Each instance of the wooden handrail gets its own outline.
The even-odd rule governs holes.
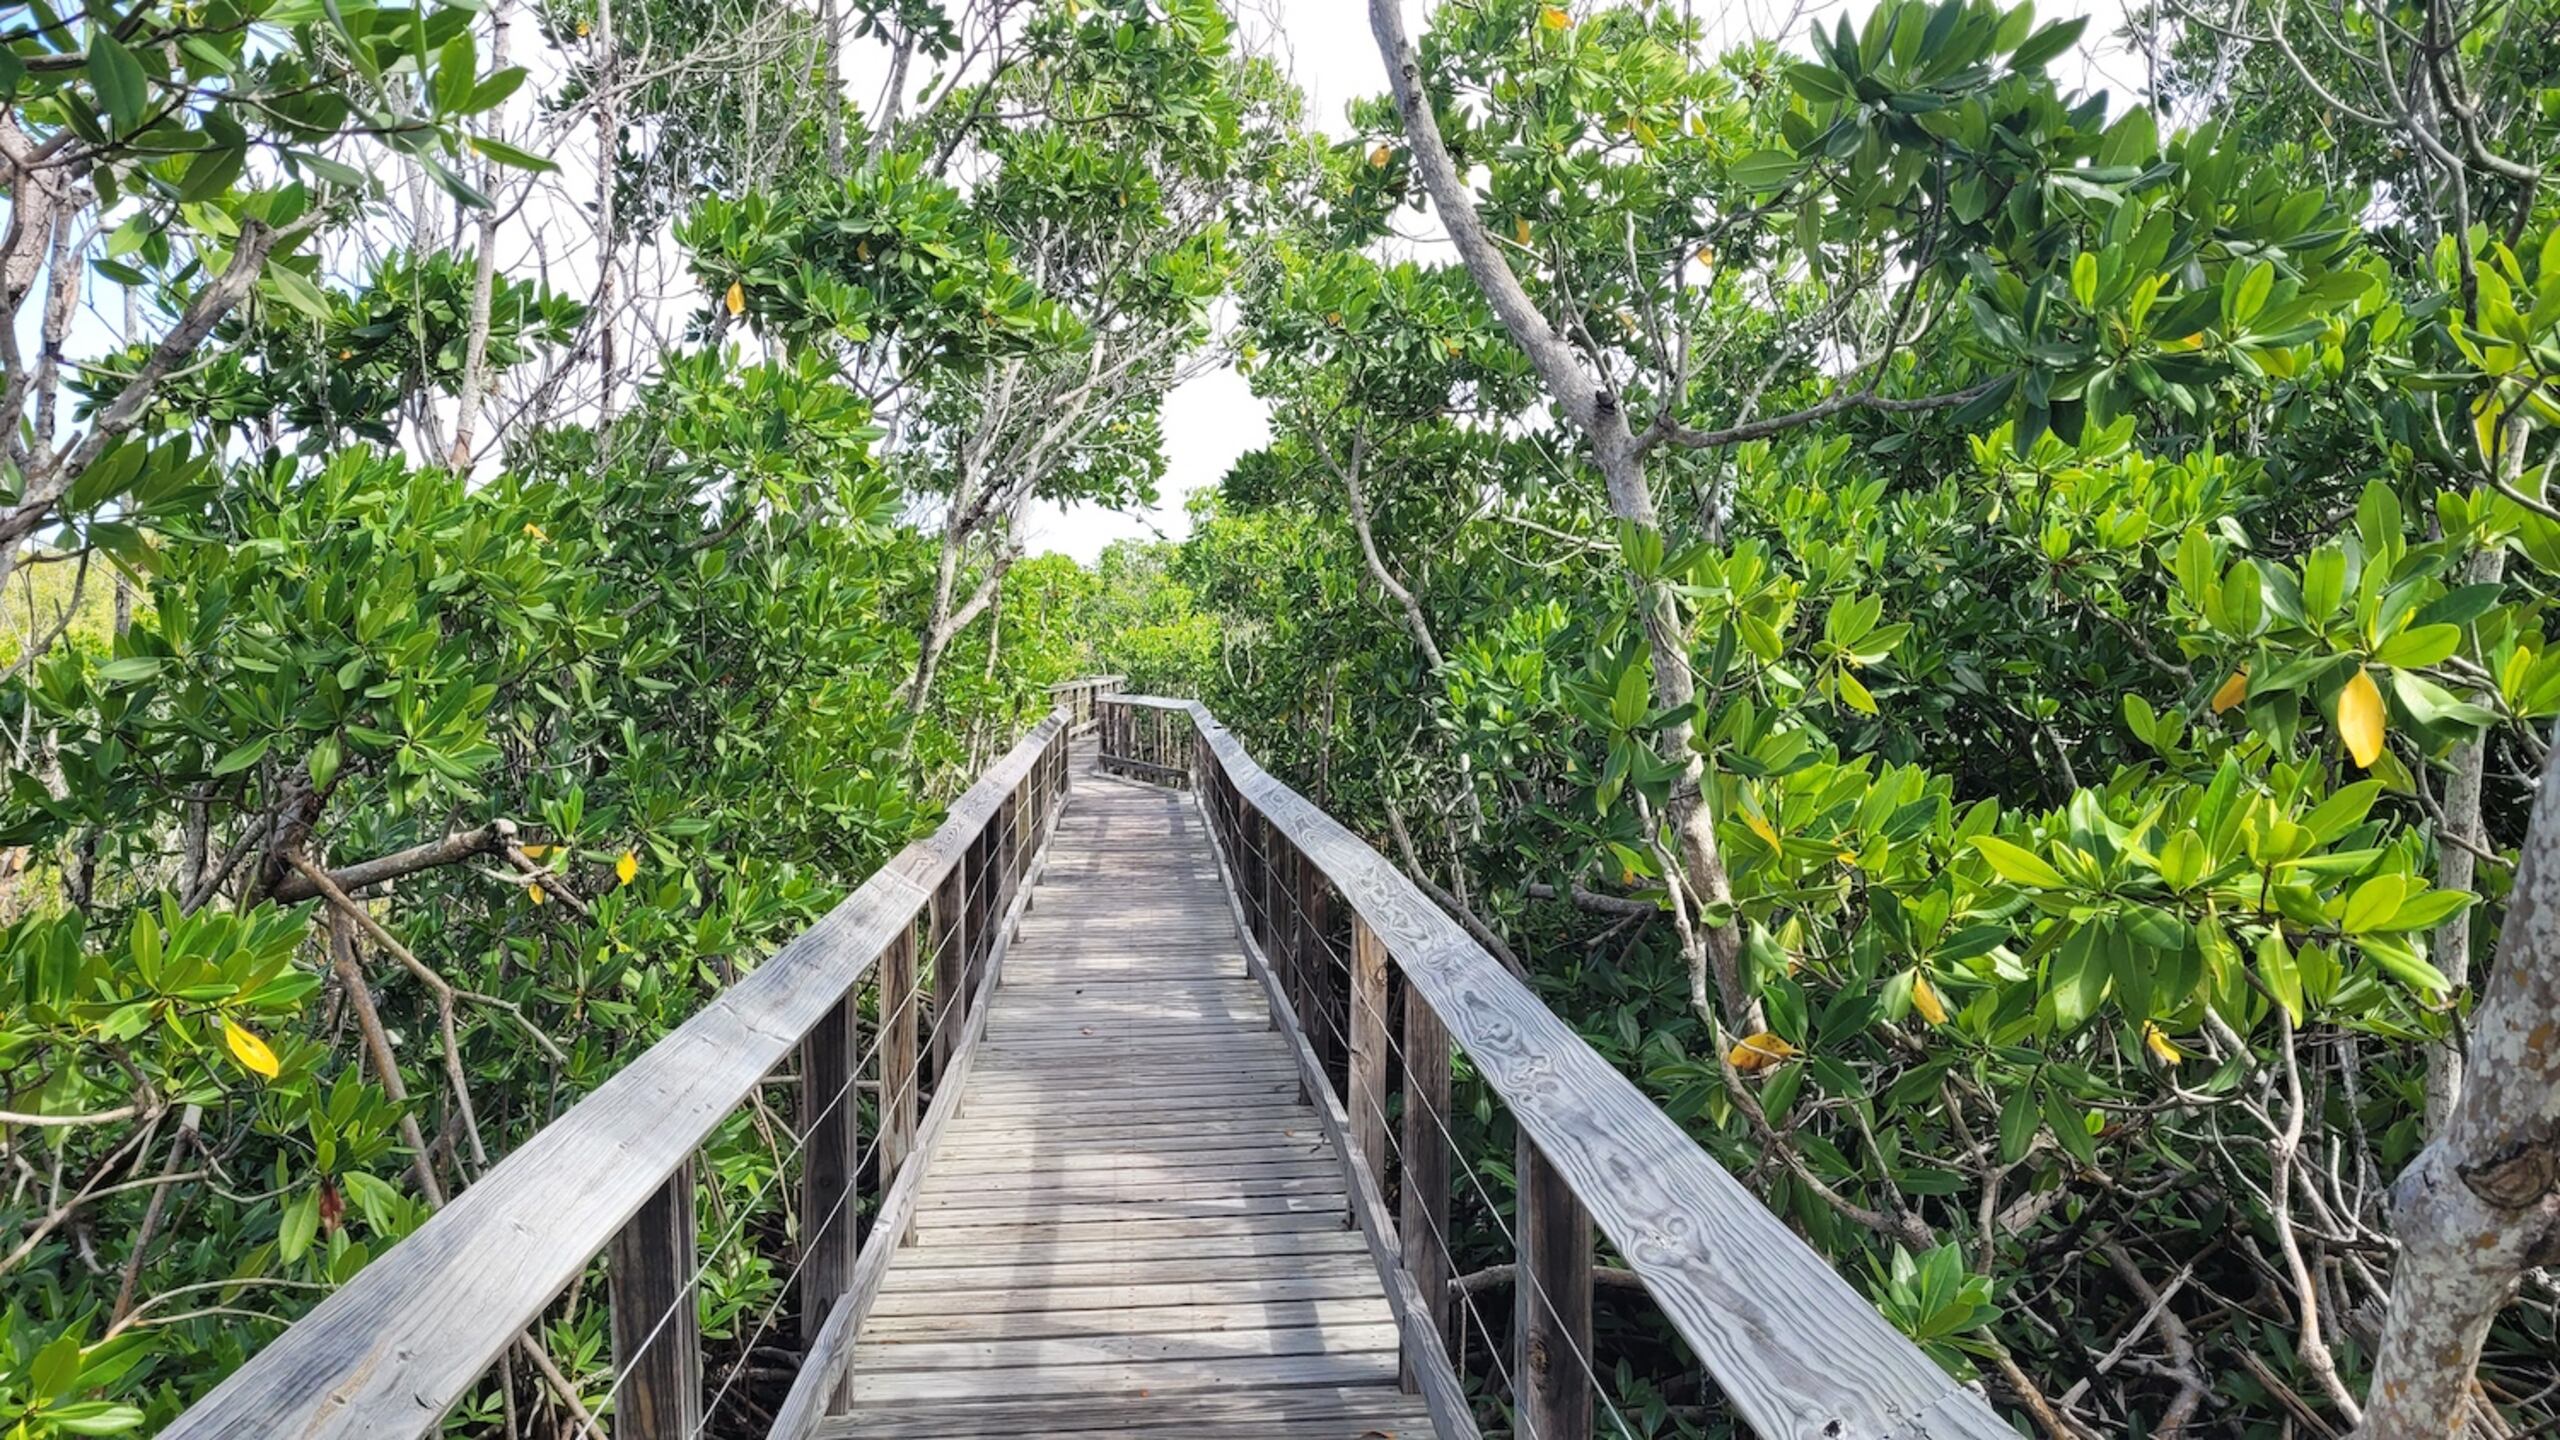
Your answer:
[[[1095,703],[1101,698],[1117,694],[1125,687],[1126,677],[1117,674],[1076,677],[1047,687],[1054,704],[1068,713],[1070,735],[1081,735],[1091,730],[1096,722]]]
[[[1318,875],[1353,909],[1355,953],[1374,944],[1406,979],[1408,1040],[1417,999],[1509,1109],[1523,1137],[1524,1192],[1537,1192],[1537,1235],[1521,1235],[1523,1267],[1548,1261],[1587,1211],[1755,1433],[1773,1440],[2015,1440],[2015,1433],[1978,1393],[1960,1384],[1901,1333],[1806,1244],[1383,856],[1270,773],[1197,701],[1119,695],[1103,699],[1103,765],[1138,761],[1184,774],[1235,865],[1240,908],[1279,970],[1309,947],[1282,910]],[[1183,754],[1117,755],[1112,741],[1146,733],[1130,721],[1144,710],[1188,716]],[[1260,849],[1235,843],[1250,830],[1266,839]],[[1352,1024],[1383,1025],[1383,1015],[1356,1013]]]
[[[976,951],[1032,870],[1066,781],[1068,712],[1061,706],[952,804],[943,825],[884,865],[825,917],[580,1101],[275,1339],[162,1433],[166,1440],[350,1440],[424,1436],[568,1285],[631,1228],[648,1229],[671,1189],[682,1189],[696,1148],[822,1023],[837,1018],[886,950],[912,966],[914,925],[957,870],[982,879],[978,894],[962,896]],[[691,1307],[686,1305],[659,1343],[692,1343]],[[690,1226],[659,1241],[691,1255]],[[952,923],[944,905],[933,906],[937,929]]]

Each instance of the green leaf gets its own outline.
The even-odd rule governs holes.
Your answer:
[[[1793,180],[1799,169],[1798,157],[1772,148],[1749,153],[1731,164],[1727,173],[1735,183],[1755,192],[1767,192],[1781,189]]]
[[[554,172],[559,168],[556,163],[545,157],[531,153],[490,137],[472,136],[468,142],[475,151],[502,165],[537,173]]]
[[[2438,664],[2453,654],[2461,639],[2460,627],[2449,622],[2417,626],[2393,636],[2374,649],[2373,658],[2380,663],[2401,668],[2419,668]]]
[[[2039,1124],[2040,1112],[2036,1086],[2022,1082],[2012,1088],[2003,1103],[1999,1120],[2000,1159],[2003,1164],[2013,1164],[2027,1154]]]
[[[2380,928],[2398,912],[2408,892],[2408,878],[2398,874],[2385,874],[2372,877],[2360,884],[2347,901],[2340,922],[2341,929],[2349,934],[2360,934]]]
[[[267,752],[274,738],[270,735],[262,735],[228,752],[216,762],[209,773],[216,777],[232,774],[256,764]]]
[[[1976,836],[1969,841],[2001,877],[2017,884],[2044,889],[2060,889],[2066,886],[2064,878],[2054,867],[2037,855],[2009,841],[1991,836]]]
[[[2031,36],[2012,53],[2009,67],[2014,71],[2025,71],[2039,68],[2074,45],[2088,25],[2087,16],[2080,16],[2047,25]]]
[[[92,22],[86,67],[93,85],[119,133],[130,132],[139,125],[149,101],[144,73],[136,57],[105,28]]]

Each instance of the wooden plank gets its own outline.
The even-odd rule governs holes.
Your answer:
[[[1300,1326],[1283,1328],[1011,1340],[917,1342],[881,1348],[869,1357],[868,1374],[1038,1368],[1145,1362],[1211,1362],[1239,1358],[1392,1352],[1397,1334],[1391,1322],[1351,1326]]]
[[[1336,1276],[1303,1276],[1277,1280],[1047,1287],[1036,1291],[970,1292],[964,1301],[946,1292],[882,1293],[871,1313],[878,1316],[948,1314],[965,1303],[972,1313],[1031,1310],[1058,1312],[1172,1305],[1277,1305],[1306,1300],[1375,1298],[1380,1287],[1373,1273]]]
[[[1164,1258],[1219,1258],[1229,1256],[1363,1254],[1366,1246],[1355,1232],[1338,1229],[1301,1231],[1247,1231],[1226,1235],[1207,1235],[1154,1240],[1111,1238],[1069,1242],[1043,1241],[1028,1233],[1011,1241],[993,1240],[965,1245],[938,1245],[929,1233],[900,1260],[900,1266],[976,1267],[1017,1265],[1031,1260],[1066,1264],[1099,1261],[1147,1261]]]
[[[1281,828],[1376,931],[1399,967],[1636,1274],[1741,1417],[1762,1437],[1892,1434],[1917,1440],[2014,1440],[2014,1433],[1979,1395],[1959,1385],[1654,1105],[1381,856],[1271,775],[1198,702],[1177,702],[1191,713],[1208,758],[1243,808]]]
[[[1396,1358],[1390,1350],[1330,1355],[1227,1358],[1209,1362],[1167,1361],[1100,1364],[1047,1370],[1031,1367],[929,1373],[856,1370],[854,1408],[879,1400],[1019,1395],[1027,1390],[1093,1396],[1100,1404],[1116,1397],[1287,1386],[1341,1386],[1394,1380]]]
[[[608,1253],[613,1353],[618,1384],[613,1419],[613,1440],[655,1440],[696,1435],[703,1422],[702,1356],[693,1289],[697,1258],[692,1168],[688,1163],[667,1179],[611,1241]]]
[[[1376,1396],[1365,1389],[1310,1388],[1223,1395],[1118,1397],[1107,1409],[1081,1398],[934,1401],[923,1407],[885,1405],[829,1422],[822,1434],[829,1440],[917,1440],[921,1437],[959,1437],[970,1440],[1066,1434],[1122,1440],[1127,1437],[1215,1435],[1224,1440],[1303,1440],[1323,1436],[1354,1437],[1362,1432],[1351,1427],[1378,1415]],[[1390,1423],[1418,1423],[1410,1406],[1378,1416]]]
[[[1515,1339],[1514,1412],[1522,1440],[1583,1440],[1591,1434],[1594,1407],[1591,1225],[1586,1212],[1565,1180],[1523,1133],[1516,1150],[1517,1201],[1514,1219],[1517,1254],[1513,1332]]]
[[[1359,1275],[1368,1262],[1365,1253],[1346,1254],[1214,1257],[1043,1263],[1034,1261],[1011,1266],[939,1266],[922,1263],[920,1257],[908,1256],[890,1274],[884,1294],[919,1291],[960,1293],[993,1290],[1009,1292],[1048,1288],[1122,1284],[1187,1284],[1237,1282],[1266,1278],[1301,1278],[1326,1275]]]
[[[875,1316],[866,1322],[863,1335],[866,1358],[877,1348],[935,1339],[1023,1339],[1097,1334],[1197,1333],[1215,1330],[1259,1330],[1284,1322],[1294,1324],[1392,1324],[1394,1316],[1382,1296],[1370,1295],[1219,1305],[1190,1304],[1128,1306],[1096,1311],[967,1311],[917,1316]]]

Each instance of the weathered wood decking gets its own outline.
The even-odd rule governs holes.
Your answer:
[[[1350,1201],[1343,1165],[1299,1091],[1299,1073],[1246,962],[1201,820],[1189,796],[1096,773],[1081,753],[1042,887],[1009,952],[962,1102],[926,1169],[912,1242],[899,1251],[860,1333],[850,1369],[853,1412],[823,1425],[829,1438],[1002,1436],[1421,1437],[1435,1433],[1420,1401],[1398,1390],[1398,1334],[1375,1263],[1345,1214]]]

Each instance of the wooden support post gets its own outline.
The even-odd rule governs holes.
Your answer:
[[[1451,1082],[1450,1047],[1447,1031],[1426,1000],[1408,984],[1403,991],[1403,1051],[1405,1086],[1402,1124],[1399,1234],[1404,1265],[1426,1305],[1445,1354],[1449,1336],[1447,1294],[1452,1265],[1446,1243],[1450,1204],[1450,1154],[1445,1130]],[[1410,1353],[1403,1357],[1399,1376],[1407,1394],[1416,1391],[1418,1379]]]
[[[954,1046],[966,1017],[967,992],[965,988],[968,930],[964,904],[966,863],[955,864],[934,892],[929,908],[927,952],[932,964],[934,1021],[931,1044],[933,1072],[938,1083],[947,1072]]]
[[[1352,920],[1351,974],[1348,989],[1349,1056],[1345,1101],[1354,1148],[1383,1192],[1387,1180],[1387,1086],[1389,1063],[1389,1041],[1387,1017],[1389,958],[1386,948],[1364,919],[1355,913]]]
[[[1552,1168],[1524,1129],[1519,1136],[1516,1157],[1517,1199],[1515,1234],[1518,1248],[1515,1287],[1515,1415],[1521,1440],[1583,1440],[1592,1433],[1594,1399],[1589,1368],[1593,1334],[1592,1280],[1593,1242],[1589,1216],[1560,1172]]]
[[[878,1021],[880,1032],[876,1063],[878,1126],[876,1174],[879,1191],[885,1194],[914,1147],[918,1115],[918,995],[914,930],[910,924],[886,947],[879,958]],[[900,1244],[911,1238],[910,1234],[897,1237]]]
[[[686,1440],[701,1430],[703,1411],[701,1344],[693,1292],[696,1258],[692,1165],[689,1160],[650,1197],[616,1237],[607,1251],[615,1370],[622,1378],[613,1413],[613,1440]]]
[[[857,1254],[857,1167],[860,1150],[860,1108],[855,1069],[859,1052],[859,995],[849,991],[803,1039],[798,1052],[801,1076],[798,1116],[803,1132],[803,1262],[798,1283],[801,1336],[805,1342],[815,1339],[832,1305],[850,1288]]]
[[[1330,935],[1329,912],[1330,892],[1320,871],[1293,849],[1294,868],[1293,887],[1302,924],[1296,948],[1299,976],[1302,1023],[1321,1065],[1330,1074],[1348,1029],[1338,1028],[1333,1018],[1332,998],[1341,987],[1336,982],[1336,969],[1328,943]],[[1343,1026],[1351,1023],[1346,1013]]]

